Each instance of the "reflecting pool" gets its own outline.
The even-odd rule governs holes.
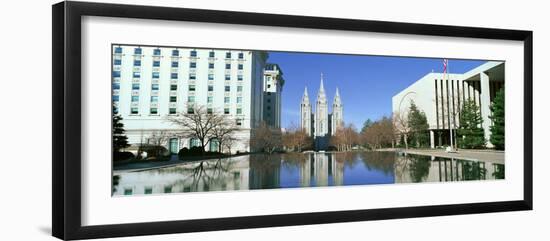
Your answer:
[[[504,179],[505,165],[486,161],[475,161],[408,154],[406,155],[394,152],[348,152],[344,153],[316,153],[276,154],[268,155],[258,154],[238,156],[228,158],[199,161],[172,166],[141,171],[125,172],[115,172],[113,176],[113,195],[140,195],[164,193],[196,192],[305,187],[407,183],[430,182],[441,182]]]

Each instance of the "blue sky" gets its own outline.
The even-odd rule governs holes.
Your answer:
[[[430,72],[442,72],[443,67],[442,59],[401,57],[369,56],[330,54],[297,53],[287,52],[269,52],[268,62],[279,64],[284,74],[285,83],[282,94],[282,127],[288,127],[292,122],[299,126],[300,120],[300,102],[306,85],[311,103],[315,109],[315,102],[320,82],[320,73],[323,72],[325,89],[329,103],[329,111],[330,111],[336,88],[338,86],[344,107],[344,122],[353,123],[357,128],[361,128],[363,122],[367,119],[376,120],[385,115],[391,116],[391,97]],[[463,73],[484,63],[486,61],[470,60],[449,60],[449,72],[454,73]]]

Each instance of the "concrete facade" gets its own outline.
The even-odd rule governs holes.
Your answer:
[[[264,99],[263,118],[266,123],[270,126],[279,129],[281,128],[281,115],[282,97],[282,93],[284,82],[282,70],[280,68],[277,64],[270,64],[268,63],[265,68],[264,75],[264,81],[263,85]]]
[[[487,147],[493,147],[489,140],[491,123],[490,116],[490,105],[496,94],[500,89],[504,87],[504,62],[494,61],[489,61],[463,74],[459,74],[429,73],[397,94],[392,98],[392,109],[394,116],[399,115],[407,115],[411,102],[415,103],[419,109],[425,112],[428,121],[430,134],[430,144],[432,148],[450,145],[452,135],[453,137],[453,143],[457,143],[454,130],[459,127],[460,110],[463,104],[466,100],[474,101],[480,108],[481,114],[483,121],[481,126],[484,130],[485,139],[487,140]],[[452,128],[453,135],[449,133]]]
[[[203,106],[210,111],[222,114],[234,120],[239,129],[236,136],[239,141],[231,148],[232,152],[239,152],[251,151],[249,140],[254,130],[264,119],[264,92],[272,90],[264,88],[266,77],[264,69],[266,65],[267,53],[260,51],[252,51],[145,46],[113,45],[112,81],[113,113],[121,115],[129,144],[147,143],[150,136],[163,132],[170,137],[163,144],[173,153],[184,147],[197,145],[196,140],[180,136],[181,128],[166,121],[167,116],[193,112],[193,106]],[[216,142],[212,142],[206,150],[217,150]],[[274,106],[275,109],[280,111],[280,106]]]

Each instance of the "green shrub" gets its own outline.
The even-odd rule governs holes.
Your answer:
[[[190,149],[186,147],[184,147],[178,152],[178,156],[181,160],[182,159],[186,157],[203,156],[218,156],[223,155],[225,154],[215,151],[202,151],[204,150],[200,147],[191,147]]]
[[[189,155],[189,149],[186,147],[183,148],[178,151],[178,156],[180,159],[184,157]]]
[[[134,154],[130,152],[114,152],[113,159],[115,161],[121,161],[135,158]]]
[[[178,156],[180,159],[185,157],[196,156],[200,156],[204,154],[206,154],[205,153],[201,147],[195,146],[193,147],[190,148],[190,149],[186,147],[182,148],[178,153]]]
[[[204,154],[204,150],[203,148],[198,146],[194,146],[189,149],[189,154],[195,156]]]
[[[147,154],[147,159],[157,159],[162,157],[166,157],[170,155],[170,153],[165,147],[161,146],[144,144],[139,148],[141,152],[146,152]]]

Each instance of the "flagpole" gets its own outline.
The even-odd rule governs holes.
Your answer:
[[[454,108],[451,116],[453,118],[452,121],[453,122],[449,122],[450,132],[451,148],[451,152],[453,152],[455,151],[454,140],[453,130],[454,126],[455,118]],[[447,59],[447,72],[450,73],[449,68],[449,62]],[[449,84],[449,74],[447,74],[447,84]],[[454,98],[451,99],[451,102],[453,106],[454,106]],[[450,97],[448,94],[448,98]],[[449,111],[450,112],[451,112],[450,108]],[[454,97],[454,92],[453,95]],[[449,89],[448,87],[447,89]]]
[[[447,97],[447,112],[449,117],[448,120],[450,143],[450,152],[454,152],[453,133],[453,128],[451,125],[451,117],[450,119],[451,112],[449,106],[449,100],[450,96],[449,89],[449,81],[448,66],[449,64],[447,59],[444,59],[444,78],[442,79],[446,79],[446,83],[447,89],[446,87]]]

